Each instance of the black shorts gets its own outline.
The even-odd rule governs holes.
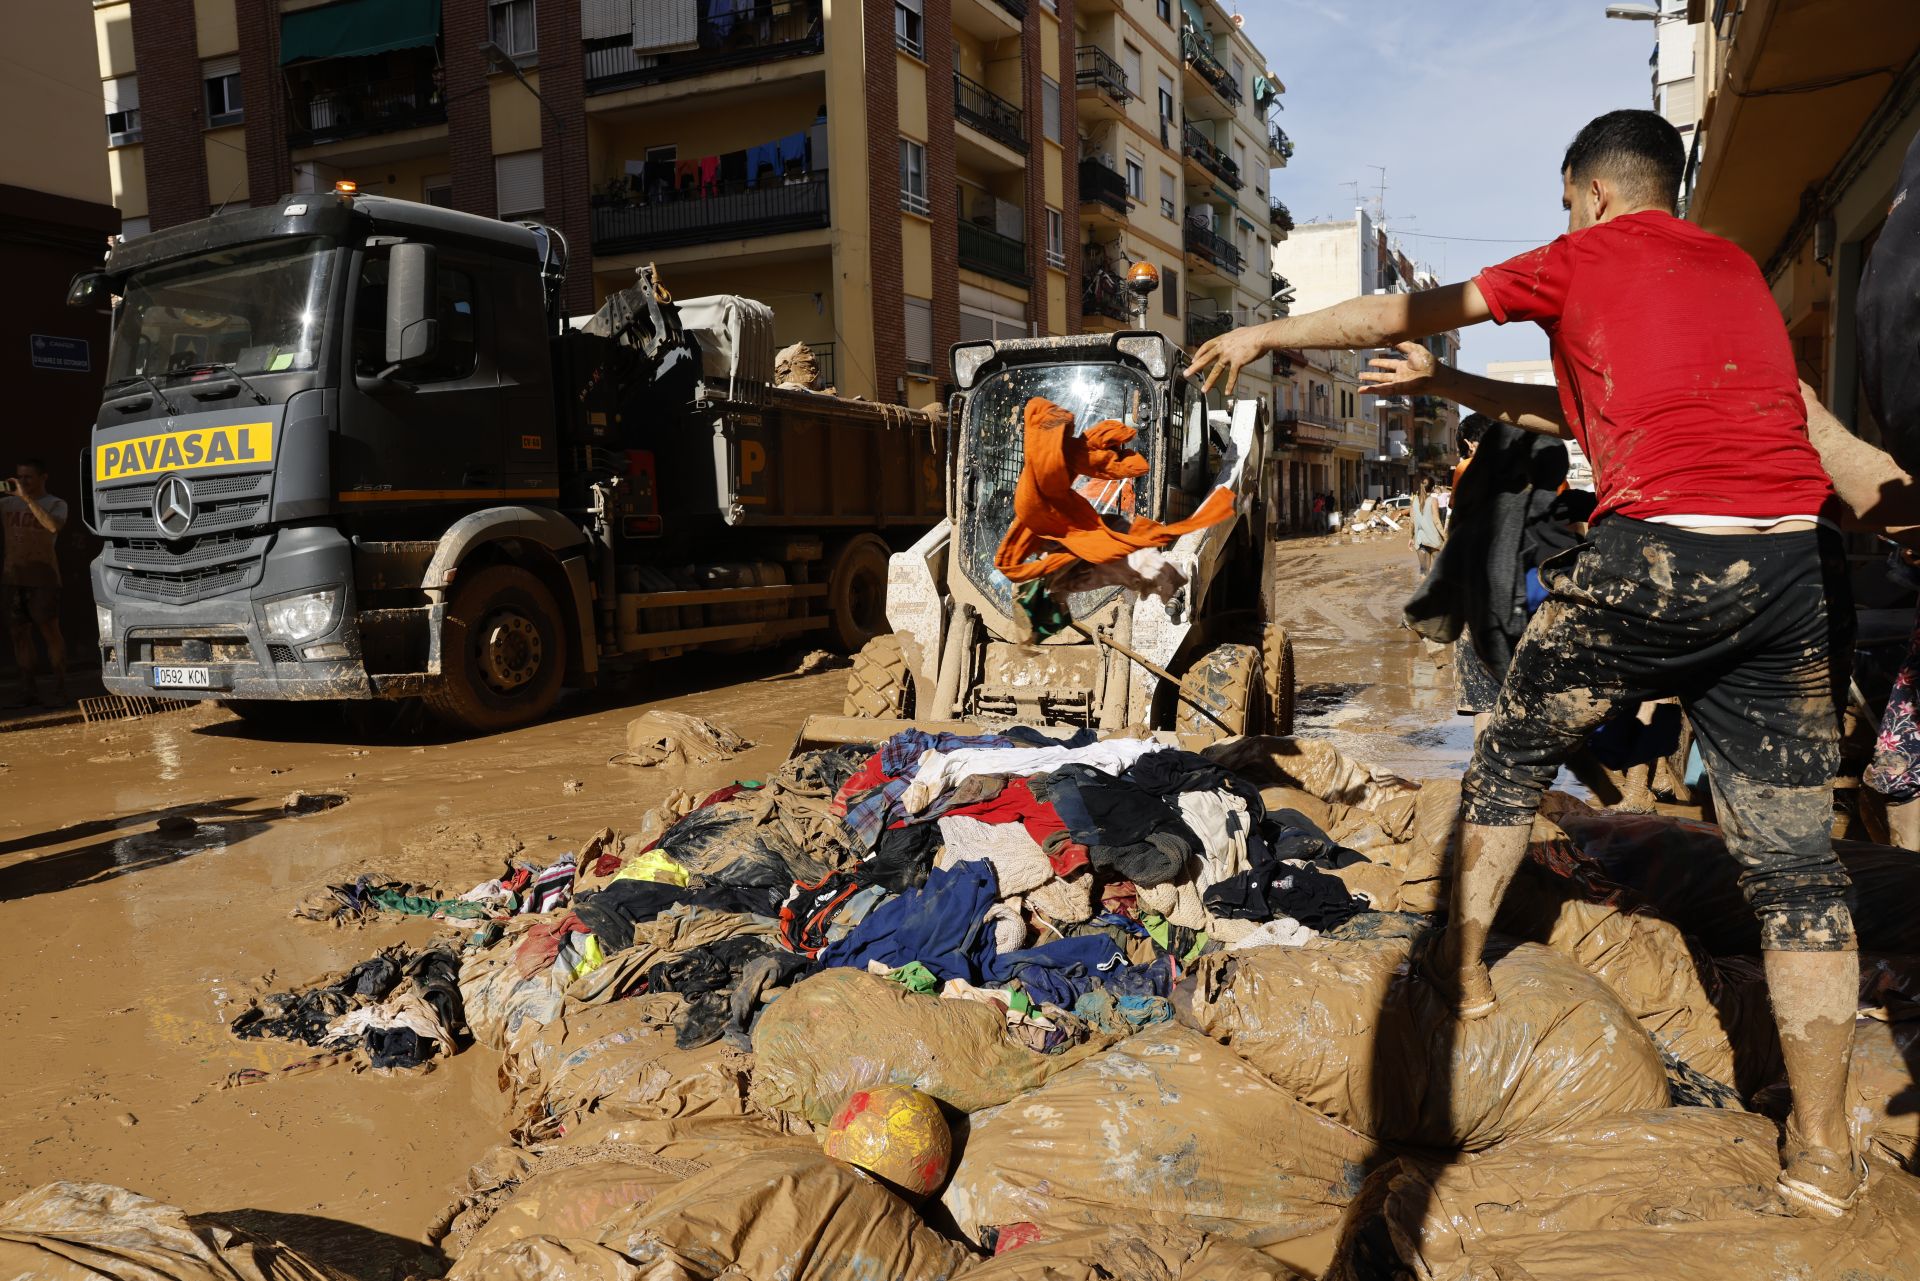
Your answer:
[[[1613,516],[1596,524],[1591,543],[1549,561],[1541,573],[1551,595],[1533,617],[1508,669],[1493,718],[1468,770],[1463,819],[1484,826],[1528,824],[1559,768],[1613,712],[1649,700],[1674,696],[1682,703],[1707,766],[1728,850],[1743,864],[1742,883],[1761,920],[1765,946],[1812,951],[1848,945],[1853,937],[1843,900],[1849,883],[1831,849],[1831,783],[1839,761],[1840,716],[1849,677],[1853,617],[1839,535],[1823,530],[1785,534],[1709,535]]]
[[[4,599],[4,611],[9,625],[22,626],[32,624],[47,625],[58,618],[60,588],[56,586],[24,586],[6,585],[0,588],[0,599]]]

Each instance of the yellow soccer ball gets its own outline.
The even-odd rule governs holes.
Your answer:
[[[822,1143],[826,1154],[864,1169],[914,1195],[927,1195],[939,1188],[946,1179],[952,1152],[951,1132],[936,1102],[925,1094],[906,1086],[881,1086],[854,1092],[830,1123]]]

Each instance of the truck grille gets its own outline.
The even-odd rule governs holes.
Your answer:
[[[190,603],[247,586],[257,578],[270,538],[227,532],[171,542],[154,539],[136,539],[113,543],[106,552],[108,563],[125,571],[120,591],[131,597],[171,603]]]
[[[270,471],[244,475],[226,475],[204,478],[186,477],[192,489],[196,509],[191,531],[196,535],[245,528],[261,523],[266,517],[271,485]],[[160,476],[124,485],[100,487],[96,499],[100,532],[109,537],[150,538],[157,533],[153,518],[153,502]]]

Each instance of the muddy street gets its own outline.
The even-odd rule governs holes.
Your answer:
[[[10,1105],[0,1126],[0,1199],[61,1177],[112,1182],[282,1239],[368,1278],[438,1263],[425,1242],[470,1165],[505,1133],[495,1053],[467,1051],[422,1074],[357,1073],[337,1067],[228,1088],[229,1074],[299,1062],[302,1047],[233,1038],[227,1027],[251,996],[347,967],[392,943],[425,941],[442,925],[384,915],[362,928],[336,928],[288,915],[309,893],[362,874],[464,887],[499,874],[512,854],[542,866],[607,824],[630,831],[671,788],[696,791],[763,775],[781,761],[808,713],[839,710],[842,670],[788,677],[798,656],[788,653],[663,672],[653,700],[597,695],[528,730],[462,742],[399,733],[298,741],[264,738],[211,705],[107,725],[55,724],[0,734],[6,808],[0,812],[0,951],[12,993],[0,1029],[11,1066]],[[1330,737],[1355,756],[1420,779],[1457,773],[1465,761],[1465,723],[1451,716],[1451,677],[1395,622],[1414,575],[1402,542],[1304,541],[1283,548],[1280,609],[1296,640],[1303,733]],[[756,746],[725,765],[644,769],[608,764],[630,718],[658,705],[734,728]]]

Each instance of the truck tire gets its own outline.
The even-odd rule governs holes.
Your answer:
[[[836,551],[829,565],[827,601],[832,633],[840,650],[853,655],[873,639],[888,632],[886,609],[889,547],[874,534],[860,534]]]
[[[513,565],[492,565],[457,579],[454,596],[444,623],[440,680],[429,686],[425,698],[429,711],[444,724],[468,732],[498,732],[531,722],[550,710],[559,696],[565,669],[564,634],[551,593],[532,573]]]
[[[1264,690],[1266,697],[1266,722],[1259,731],[1273,735],[1289,736],[1294,733],[1296,682],[1293,644],[1284,627],[1269,623],[1262,630],[1262,659]]]
[[[1262,650],[1246,644],[1222,644],[1202,655],[1183,676],[1180,687],[1186,694],[1202,703],[1225,723],[1227,731],[1183,699],[1175,700],[1175,731],[1215,742],[1230,734],[1259,733],[1259,722],[1264,716],[1264,674]]]
[[[898,637],[890,633],[874,637],[855,654],[847,679],[842,715],[886,719],[905,719],[913,717],[915,698],[912,675]]]

